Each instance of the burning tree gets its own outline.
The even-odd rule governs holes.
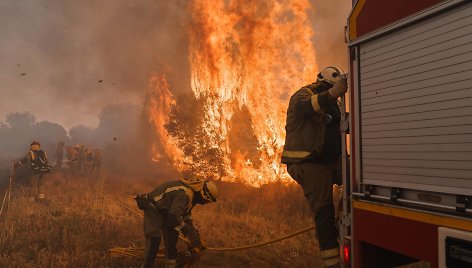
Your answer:
[[[286,177],[286,172],[279,162],[284,140],[285,113],[290,92],[314,80],[316,73],[315,55],[312,41],[313,31],[307,15],[309,4],[307,0],[291,0],[283,4],[276,1],[258,1],[250,4],[243,0],[222,1],[189,1],[187,8],[190,20],[186,25],[189,43],[189,53],[188,58],[191,76],[190,93],[175,97],[164,75],[157,75],[151,79],[148,107],[149,115],[157,133],[157,139],[155,148],[156,160],[166,158],[179,170],[186,169],[190,166],[199,173],[206,176],[215,176],[228,180],[239,178],[252,185],[256,185]]]

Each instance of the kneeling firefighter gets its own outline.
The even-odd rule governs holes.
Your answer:
[[[196,204],[202,205],[215,202],[218,195],[218,190],[215,184],[210,181],[195,177],[166,182],[147,194],[139,195],[135,198],[139,208],[144,211],[144,232],[146,240],[144,267],[153,267],[158,250],[162,235],[164,238],[166,253],[165,268],[177,267],[177,248],[176,248],[179,232],[180,232],[190,240],[189,254],[197,255],[206,248],[202,244],[199,233],[194,226],[191,217],[191,211]]]

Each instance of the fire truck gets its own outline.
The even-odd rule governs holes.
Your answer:
[[[353,7],[347,21],[346,37],[349,53],[349,76],[350,92],[342,100],[345,119],[342,124],[343,136],[343,177],[344,189],[339,226],[343,267],[394,267],[420,261],[431,267],[472,267],[472,0],[358,0],[353,2]]]

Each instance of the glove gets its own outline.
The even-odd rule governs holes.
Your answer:
[[[189,251],[193,254],[197,254],[197,255],[206,250],[208,248],[202,244],[200,240],[200,244],[192,248],[189,248]]]
[[[202,243],[200,237],[199,233],[196,230],[196,229],[187,224],[184,224],[184,225],[181,230],[181,231],[184,235],[190,239],[190,243],[191,242],[189,247],[192,249],[195,249],[200,250],[205,248]]]
[[[347,78],[345,77],[335,82],[333,86],[328,90],[329,94],[335,99],[336,99],[341,96],[347,92]]]

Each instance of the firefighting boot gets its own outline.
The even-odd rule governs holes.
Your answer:
[[[340,266],[340,260],[339,249],[337,248],[334,248],[326,250],[321,250],[320,254],[323,260],[324,264],[326,268],[339,268]]]
[[[317,215],[315,217],[316,229],[316,233],[320,248],[320,255],[324,262],[325,267],[334,268],[339,267],[340,260],[340,256],[338,238],[338,231],[336,227],[334,206],[330,203],[320,208]]]
[[[176,268],[177,266],[177,260],[175,259],[166,259],[164,264],[165,268]]]
[[[201,254],[203,249],[201,249],[198,247],[183,252],[179,252],[177,259],[177,268],[184,268],[193,267],[194,265],[200,261]]]

